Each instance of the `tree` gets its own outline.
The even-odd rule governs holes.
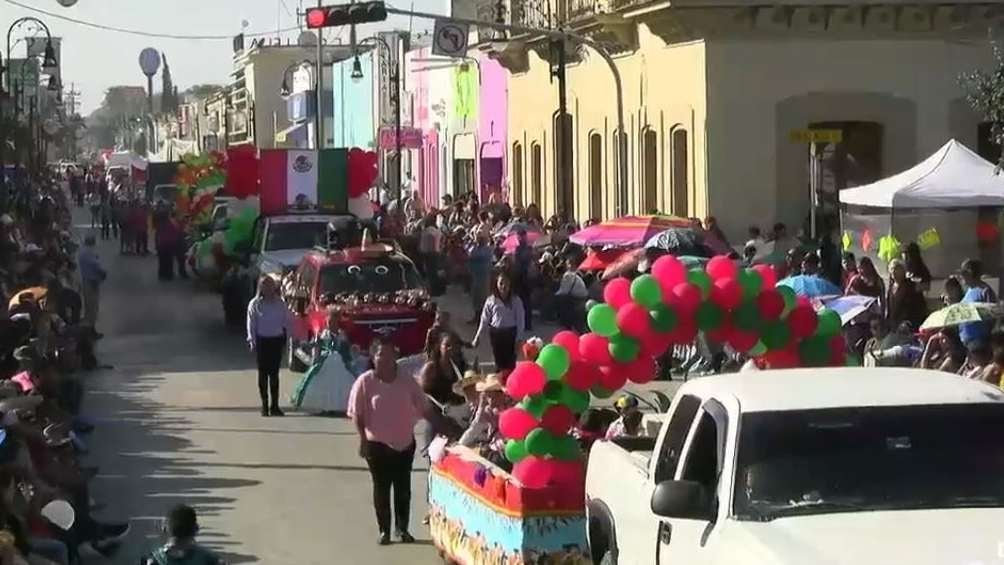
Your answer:
[[[983,119],[991,124],[991,140],[999,146],[1004,144],[1004,52],[997,43],[993,43],[993,68],[989,71],[978,70],[964,74],[959,78],[966,95],[966,99],[975,111],[982,115]],[[1004,167],[1004,153],[998,163],[998,168]]]
[[[178,104],[175,95],[175,90],[169,65],[166,56],[162,53],[163,68],[162,71],[162,83],[161,104],[160,111],[163,113],[176,113]]]
[[[199,100],[204,99],[219,90],[223,88],[221,85],[211,84],[197,84],[199,85],[194,85],[183,92],[184,95],[193,97],[195,99]]]
[[[131,118],[142,115],[146,112],[147,98],[146,90],[141,86],[127,86],[123,85],[109,88],[106,92],[102,105],[86,118],[87,134],[94,146],[100,148],[114,147],[116,134],[123,126],[123,119]]]

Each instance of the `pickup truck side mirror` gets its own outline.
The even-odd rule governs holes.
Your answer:
[[[660,482],[656,487],[651,498],[651,511],[659,517],[701,520],[713,520],[712,509],[709,494],[703,484],[694,481],[674,480]]]

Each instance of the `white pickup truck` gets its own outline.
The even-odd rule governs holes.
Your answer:
[[[703,378],[686,383],[678,392],[657,436],[595,443],[590,454],[586,483],[588,526],[592,558],[596,564],[752,565],[985,564],[1004,562],[1004,394],[998,388],[945,373],[906,369],[861,369],[843,368],[745,373]]]

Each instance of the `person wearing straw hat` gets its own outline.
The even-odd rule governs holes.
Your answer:
[[[501,439],[498,433],[499,413],[506,408],[506,396],[503,384],[496,372],[475,385],[475,389],[479,396],[478,404],[473,414],[470,424],[459,440],[460,445],[473,448],[482,446],[494,451],[500,451],[502,447]]]

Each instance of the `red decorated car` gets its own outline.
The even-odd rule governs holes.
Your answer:
[[[305,347],[324,331],[331,312],[338,313],[340,328],[352,343],[366,349],[377,334],[398,344],[401,355],[412,355],[423,351],[427,332],[434,320],[436,305],[431,299],[414,264],[394,243],[377,242],[333,250],[318,249],[308,252],[284,283],[284,293],[287,301],[305,324],[307,337],[305,342],[290,341],[290,369],[301,371],[311,362],[311,347]]]

